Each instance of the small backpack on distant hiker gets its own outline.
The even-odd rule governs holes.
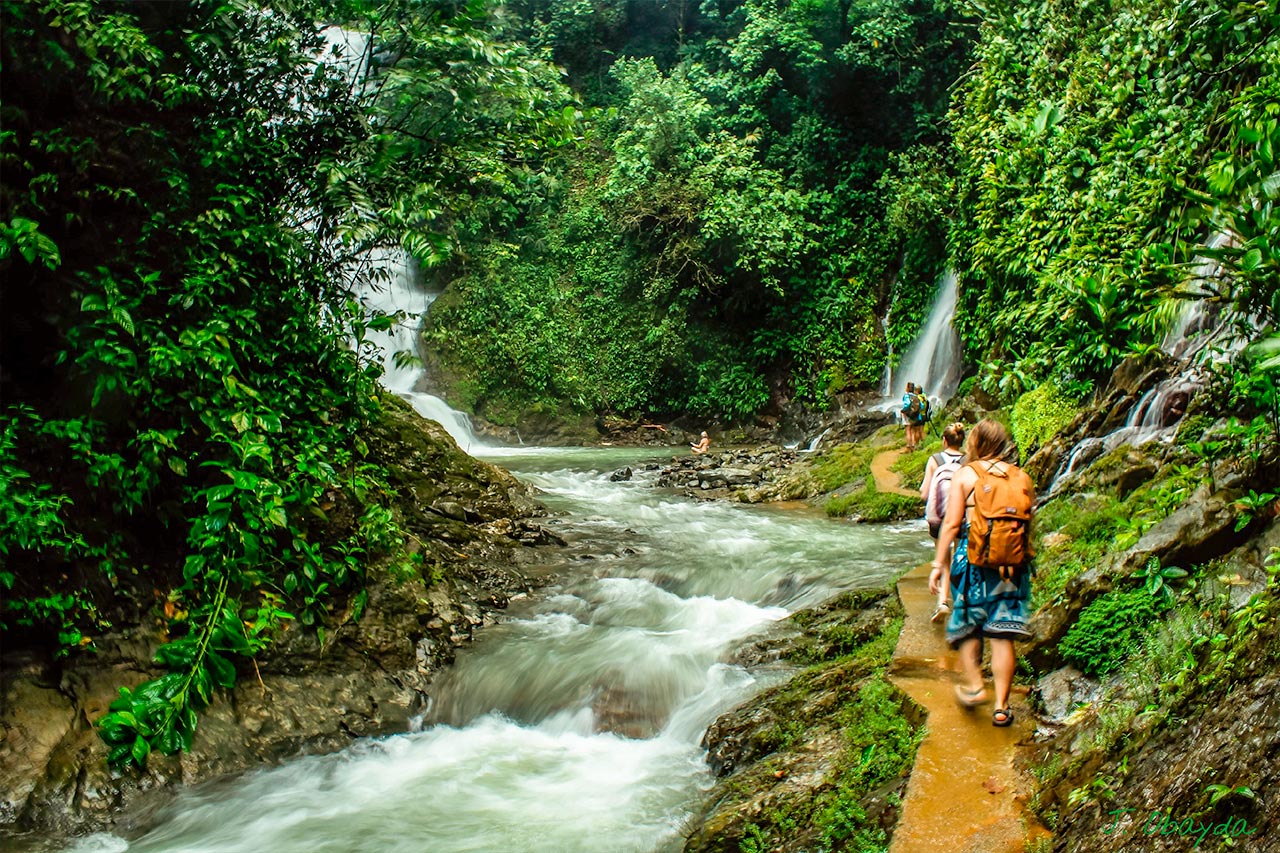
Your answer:
[[[962,467],[963,452],[943,450],[933,455],[935,467],[927,492],[925,514],[931,536],[936,540],[939,536],[942,522],[945,518],[953,475]]]
[[[1016,465],[991,461],[970,462],[978,477],[973,493],[974,505],[970,520],[967,554],[969,564],[999,571],[1002,580],[994,592],[1015,592],[1014,577],[1026,568],[1033,556],[1030,537],[1030,524],[1034,499],[1034,488],[1029,476]]]
[[[914,422],[919,420],[921,413],[921,395],[913,393],[908,394],[908,402],[902,409],[903,413]]]
[[[932,417],[931,404],[927,396],[922,393],[915,394],[917,410],[915,418],[917,424],[927,424]]]

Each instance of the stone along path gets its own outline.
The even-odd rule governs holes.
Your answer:
[[[959,678],[959,662],[945,643],[943,625],[929,622],[936,599],[928,590],[929,565],[919,566],[898,581],[898,592],[907,614],[894,656],[891,679],[928,713],[927,732],[917,754],[890,851],[894,853],[1024,853],[1028,839],[1046,834],[1023,805],[1019,793],[1028,786],[1012,765],[1017,742],[1030,735],[1032,728],[1023,690],[1015,686],[1011,704],[1016,717],[1012,727],[1000,728],[991,725],[991,701],[972,710],[959,707],[953,692]],[[878,490],[918,495],[903,488],[890,468],[903,450],[881,452],[871,463]]]

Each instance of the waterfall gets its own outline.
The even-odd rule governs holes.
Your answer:
[[[1200,256],[1185,283],[1184,293],[1192,298],[1184,299],[1161,344],[1162,351],[1182,362],[1179,371],[1143,393],[1129,411],[1124,425],[1103,436],[1084,438],[1074,446],[1052,480],[1050,494],[1056,493],[1066,481],[1085,469],[1099,456],[1125,445],[1137,447],[1152,441],[1171,442],[1176,435],[1178,425],[1192,398],[1204,384],[1203,368],[1198,363],[1211,344],[1216,344],[1229,358],[1247,342],[1247,336],[1240,334],[1224,306],[1200,295],[1204,285],[1213,283],[1224,274],[1222,262],[1215,258]],[[1205,247],[1211,251],[1230,246],[1235,238],[1230,232],[1220,231],[1212,234]]]
[[[404,398],[423,416],[439,423],[455,440],[463,450],[469,452],[486,446],[475,434],[468,416],[451,408],[443,399],[419,390],[425,381],[425,373],[418,358],[418,339],[422,318],[438,294],[429,292],[421,285],[416,267],[403,252],[380,252],[374,256],[373,263],[388,273],[386,284],[379,285],[369,282],[358,294],[366,308],[392,314],[403,311],[405,319],[395,323],[386,331],[368,331],[365,338],[378,346],[384,368],[382,383],[388,390]],[[395,358],[401,351],[415,357],[407,361]]]
[[[406,400],[423,416],[439,423],[466,452],[487,446],[477,439],[468,416],[453,409],[442,399],[419,390],[426,380],[419,357],[418,337],[422,318],[438,294],[426,291],[419,279],[417,267],[403,251],[374,249],[358,265],[366,263],[381,274],[357,276],[356,294],[366,309],[391,314],[403,313],[404,317],[386,331],[368,330],[365,339],[378,347],[384,370],[381,382],[385,388]],[[363,86],[370,72],[370,35],[331,25],[323,31],[326,47],[321,59],[342,69],[354,85]],[[397,360],[397,353],[407,353],[413,358]],[[386,278],[385,285],[378,282],[379,278]]]
[[[958,285],[956,275],[948,268],[940,282],[931,309],[919,334],[906,351],[901,363],[897,368],[887,371],[884,394],[887,400],[894,400],[903,390],[907,381],[913,382],[922,387],[927,396],[938,403],[945,403],[954,393],[959,384],[962,368],[961,340],[952,325],[958,299]]]
[[[1122,446],[1137,447],[1152,441],[1169,442],[1176,436],[1178,425],[1192,398],[1203,383],[1194,372],[1187,372],[1166,379],[1144,392],[1129,411],[1124,424],[1103,436],[1092,436],[1081,439],[1071,450],[1066,460],[1054,475],[1048,492],[1053,495],[1074,475],[1088,468],[1094,460]]]
[[[896,300],[891,300],[889,308],[884,317],[880,318],[880,322],[885,339],[887,348],[885,365],[882,375],[880,393],[886,399],[893,398],[894,390],[892,386],[892,369],[894,354],[893,344],[889,334],[893,305]]]
[[[821,432],[821,433],[814,437],[804,450],[803,452],[812,452],[816,451],[822,441],[827,435],[831,431],[832,427],[828,427]]]

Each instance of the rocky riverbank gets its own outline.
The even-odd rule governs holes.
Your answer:
[[[386,415],[369,438],[372,460],[389,468],[400,498],[397,507],[422,571],[406,576],[391,559],[368,568],[367,602],[359,615],[354,602],[330,617],[321,634],[287,622],[282,638],[256,661],[240,668],[235,689],[220,694],[202,716],[191,752],[171,758],[153,754],[143,775],[117,775],[106,768],[106,751],[93,726],[122,686],[132,686],[160,674],[152,657],[167,624],[158,606],[151,622],[119,625],[95,642],[98,650],[55,662],[34,651],[5,650],[0,728],[0,825],[16,838],[45,839],[109,828],[127,835],[174,786],[196,783],[300,754],[335,751],[359,737],[405,731],[422,708],[433,674],[453,659],[455,649],[513,598],[550,579],[525,572],[537,545],[557,545],[558,539],[534,520],[542,512],[528,489],[508,473],[463,454],[441,428],[395,400],[388,400]]]
[[[890,839],[924,719],[918,706],[887,682],[885,674],[902,622],[902,607],[893,590],[864,590],[846,593],[821,606],[794,614],[769,634],[739,651],[734,661],[753,668],[782,668],[781,682],[716,721],[704,736],[708,759],[718,779],[688,837],[685,852],[756,850],[883,849]]]

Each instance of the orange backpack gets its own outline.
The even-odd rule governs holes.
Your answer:
[[[1002,462],[1003,470],[995,470],[997,462],[970,462],[978,477],[973,493],[974,505],[970,520],[967,554],[970,564],[1000,571],[1002,582],[1011,583],[1015,572],[1025,567],[1033,556],[1030,538],[1030,524],[1034,499],[1034,489],[1030,477],[1017,466]]]

